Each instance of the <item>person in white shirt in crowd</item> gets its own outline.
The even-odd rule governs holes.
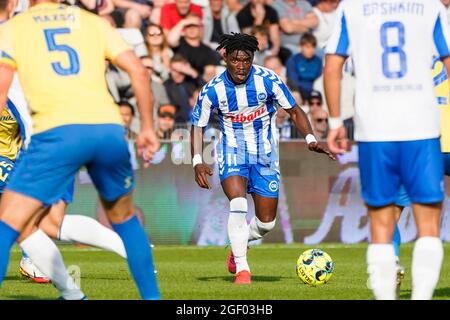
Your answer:
[[[318,25],[313,29],[313,34],[317,39],[318,43],[317,50],[317,54],[322,57],[324,53],[324,49],[330,36],[335,24],[336,14],[336,10],[340,0],[320,0],[317,5],[313,9],[314,13],[318,19]]]
[[[226,4],[224,4],[224,0],[209,0],[209,8],[205,8],[204,12],[203,23],[204,27],[203,38],[203,42],[215,50],[218,45],[218,42],[222,34],[229,34],[232,32],[238,33],[240,30],[238,22],[235,14],[231,12]]]
[[[173,56],[173,52],[168,43],[165,35],[162,28],[159,24],[154,24],[152,23],[146,28],[144,36],[145,38],[145,42],[147,47],[148,55],[153,61],[153,65],[154,73],[158,75],[163,81],[167,80],[169,77],[170,61]]]

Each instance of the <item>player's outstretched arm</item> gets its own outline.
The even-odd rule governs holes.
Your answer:
[[[212,170],[207,164],[203,163],[202,157],[203,149],[203,132],[204,128],[192,125],[191,132],[191,153],[193,156],[193,166],[195,175],[195,179],[198,185],[202,188],[211,189],[211,186],[207,178],[207,175],[212,176]]]
[[[298,131],[306,138],[308,145],[309,150],[320,153],[326,154],[331,160],[336,160],[334,154],[329,151],[326,147],[321,145],[316,139],[313,134],[313,131],[310,123],[304,111],[300,107],[296,105],[295,107],[286,110],[289,114],[295,125]]]
[[[14,70],[11,66],[1,63],[0,64],[0,75],[1,73],[0,80],[0,114],[2,113],[3,109],[7,102],[8,92],[14,76]]]
[[[127,72],[130,77],[133,89],[137,102],[140,118],[140,133],[137,139],[138,154],[146,161],[144,165],[147,168],[155,152],[159,150],[160,145],[155,133],[153,125],[153,106],[154,100],[151,88],[151,80],[147,71],[133,51],[129,50],[118,55],[114,62],[115,65]]]
[[[328,146],[331,152],[338,154],[346,153],[348,142],[346,138],[346,132],[340,114],[341,83],[343,66],[345,62],[345,58],[338,55],[327,55],[326,57],[324,71],[324,85],[325,95],[329,111],[330,118],[329,119],[329,131],[327,139]]]

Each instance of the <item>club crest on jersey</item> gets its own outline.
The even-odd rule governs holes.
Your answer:
[[[236,116],[230,115],[226,116],[226,119],[228,119],[232,121],[233,122],[241,123],[250,122],[256,119],[262,115],[266,112],[266,107],[264,106],[257,110],[248,114],[242,114],[234,115]]]
[[[267,97],[266,93],[260,92],[262,93],[259,93],[257,97],[259,101],[265,101]]]

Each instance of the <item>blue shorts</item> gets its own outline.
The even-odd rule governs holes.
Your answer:
[[[411,201],[417,203],[436,203],[444,200],[444,170],[443,159],[440,148],[440,142],[437,138],[424,140],[391,142],[359,142],[359,164],[363,198],[368,205],[376,207],[384,206],[395,203],[399,195],[400,186],[403,185]]]
[[[443,153],[444,163],[444,171],[445,175],[450,176],[450,153]]]
[[[221,182],[231,176],[241,176],[248,180],[247,189],[247,193],[254,193],[261,196],[272,198],[278,198],[279,188],[279,182],[280,178],[278,161],[265,161],[250,163],[252,162],[236,163],[232,161],[227,161],[219,156],[219,174]]]
[[[13,170],[14,166],[14,162],[9,159],[5,157],[0,156],[0,194],[3,193],[9,179],[10,175]]]
[[[88,172],[102,199],[109,201],[113,201],[132,191],[134,182],[127,142],[125,138],[125,130],[122,125],[112,124],[98,124],[92,125],[79,124],[60,126],[32,136],[27,152],[20,157],[16,163],[16,167],[10,178],[7,189],[29,196],[42,202],[46,205],[54,204],[61,199],[70,186],[76,173],[82,166],[86,166]]]

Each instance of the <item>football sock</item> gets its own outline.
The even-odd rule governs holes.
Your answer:
[[[99,222],[92,218],[80,215],[66,215],[62,222],[58,236],[58,240],[76,242],[90,245],[114,252],[122,257],[126,259],[126,254],[124,245],[118,234],[102,225]]]
[[[379,300],[394,300],[396,296],[396,262],[394,250],[392,244],[369,244],[367,254],[367,259],[369,278],[370,285],[376,299]]]
[[[10,255],[10,250],[20,233],[18,232],[10,226],[4,222],[0,220],[0,286],[6,274]]]
[[[230,200],[230,212],[228,222],[228,234],[234,258],[236,265],[236,274],[243,270],[246,270],[250,271],[247,261],[247,248],[249,233],[249,227],[246,220],[247,208],[247,199],[241,197]]]
[[[398,227],[398,225],[396,225],[393,237],[392,244],[394,247],[395,255],[398,259],[399,258],[401,241],[401,236],[400,231]]]
[[[113,228],[118,234],[122,240],[126,251],[127,259],[130,271],[140,292],[142,299],[147,300],[160,300],[160,294],[154,269],[153,259],[150,244],[146,234],[136,215],[133,215],[133,217],[123,223],[117,224],[112,224]]]
[[[441,267],[443,259],[443,248],[441,240],[436,237],[421,237],[416,241],[413,252],[412,269],[412,282],[413,286],[412,291],[412,300],[431,300],[433,295],[434,290],[438,282]]]
[[[259,220],[255,215],[251,220],[249,224],[249,232],[248,241],[258,240],[259,239],[263,238],[265,234],[266,234],[274,228],[276,221],[276,219],[270,222],[263,222]]]
[[[56,288],[60,291],[63,298],[67,300],[81,300],[84,296],[83,292],[79,289],[74,280],[67,272],[61,255],[58,249],[52,240],[41,230],[38,230],[35,232],[20,243],[22,250],[26,252],[29,257],[40,271],[49,277]]]

